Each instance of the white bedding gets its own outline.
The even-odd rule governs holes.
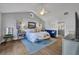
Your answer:
[[[36,42],[37,40],[41,40],[45,39],[46,34],[47,35],[50,36],[48,32],[45,31],[41,32],[31,32],[27,31],[26,34],[27,39],[31,41],[32,42]]]
[[[37,38],[41,40],[45,39],[45,36],[48,36],[46,35],[50,36],[48,32],[44,31],[40,32],[36,32],[36,35],[39,37]]]

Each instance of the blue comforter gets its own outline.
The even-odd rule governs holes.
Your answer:
[[[38,38],[36,34],[31,32],[27,32],[26,35],[27,39],[32,42],[36,42]]]
[[[41,32],[28,32],[30,31],[26,32],[26,36],[28,40],[34,43],[35,42],[46,39],[48,39],[44,37],[47,35],[50,37],[49,33],[45,31]]]

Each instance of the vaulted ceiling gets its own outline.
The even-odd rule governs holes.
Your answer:
[[[63,11],[70,9],[75,10],[79,10],[79,4],[75,3],[69,3],[71,4],[66,3],[68,4],[64,3],[66,4],[62,3],[63,4],[59,3],[43,3],[45,4],[39,3],[0,3],[0,11],[5,13],[6,12],[11,12],[24,11],[31,11],[32,10],[37,11],[38,10],[40,6],[45,8],[50,11],[54,12],[55,11],[62,11],[65,10]]]

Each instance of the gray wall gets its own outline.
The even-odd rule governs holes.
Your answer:
[[[1,35],[1,12],[0,14],[0,37]]]
[[[79,11],[79,7],[78,9],[79,5],[79,4],[71,4],[73,3],[69,4],[61,4],[59,3],[55,4],[51,3],[53,4],[0,4],[2,13],[6,13],[15,12],[21,12],[34,11],[39,17],[45,21],[45,27],[48,29],[57,29],[57,27],[53,28],[52,24],[53,26],[53,24],[57,24],[58,21],[64,21],[65,23],[65,27],[66,25],[65,30],[65,35],[66,35],[71,31],[75,31],[75,15],[74,17],[75,13],[74,15],[75,11]],[[43,5],[43,6],[47,11],[49,13],[45,14],[47,15],[41,16],[38,14],[39,9],[42,5]],[[68,14],[66,15],[63,14],[66,12],[68,12]]]
[[[2,35],[6,34],[5,33],[6,26],[7,27],[13,27],[14,31],[13,33],[16,38],[17,34],[16,23],[16,20],[22,20],[26,21],[24,20],[29,21],[34,21],[39,23],[44,24],[44,21],[42,20],[34,14],[33,18],[30,18],[30,13],[32,12],[19,12],[15,13],[3,13],[2,16],[2,23],[3,27],[2,25],[3,29],[3,32],[2,30],[3,34]],[[43,24],[43,26],[44,26],[44,25]]]
[[[1,40],[1,12],[0,14],[0,42]]]

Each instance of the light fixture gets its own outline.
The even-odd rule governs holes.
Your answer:
[[[38,8],[38,14],[42,16],[48,13],[48,11],[46,9],[46,4],[40,4]]]
[[[64,12],[64,15],[68,15],[70,13],[68,12]]]
[[[44,15],[48,12],[44,9],[46,8],[42,8],[40,12],[38,13],[43,16]]]

